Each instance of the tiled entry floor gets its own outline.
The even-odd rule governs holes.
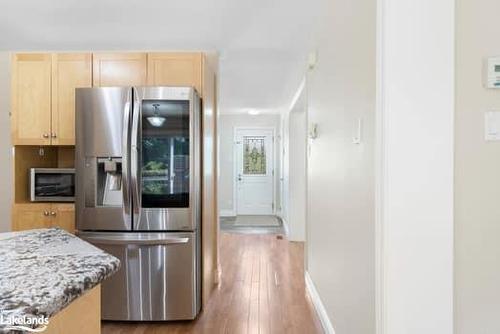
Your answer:
[[[222,231],[234,233],[261,234],[284,234],[283,224],[280,218],[276,216],[239,216],[235,217],[220,217],[220,226]]]
[[[321,326],[305,289],[303,263],[304,243],[289,242],[285,239],[278,239],[276,235],[235,234],[222,232],[220,237],[222,274],[221,283],[213,293],[208,305],[194,322],[147,323],[127,323],[103,322],[102,334],[144,334],[193,333],[214,334],[225,333],[229,334],[244,333],[278,334],[285,333],[307,334],[322,333]]]

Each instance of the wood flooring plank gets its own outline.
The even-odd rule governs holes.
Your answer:
[[[270,314],[269,295],[268,286],[269,274],[268,270],[269,258],[269,250],[267,246],[268,244],[266,239],[263,239],[264,242],[261,245],[260,250],[261,254],[260,269],[259,294],[259,334],[271,334],[270,319]]]
[[[282,296],[280,296],[279,289],[280,283],[278,271],[281,260],[281,257],[277,258],[280,253],[278,250],[278,244],[276,240],[271,240],[269,251],[271,255],[270,258],[270,262],[268,268],[269,278],[268,287],[268,291],[270,302],[271,326],[271,332],[280,334],[286,332],[283,312],[282,305],[285,301],[282,300]]]
[[[259,304],[260,272],[260,268],[261,254],[259,245],[260,243],[260,238],[255,241],[257,241],[257,248],[253,250],[252,273],[251,282],[251,286],[249,300],[248,332],[250,334],[259,334]]]
[[[321,326],[305,288],[304,277],[304,248],[303,243],[290,242],[285,239],[278,240],[275,235],[260,235],[221,233],[220,263],[222,271],[221,281],[205,308],[195,321],[175,322],[102,322],[102,334],[182,334],[186,333],[207,334],[248,334],[252,333],[265,334],[307,334],[322,333]]]

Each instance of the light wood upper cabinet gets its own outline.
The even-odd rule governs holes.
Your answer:
[[[12,141],[14,145],[49,145],[51,140],[50,136],[51,128],[51,54],[15,54],[12,58]]]
[[[147,74],[147,53],[93,53],[93,86],[97,87],[116,86],[144,86],[147,82],[146,78]]]
[[[91,54],[14,54],[12,62],[12,140],[14,145],[74,145],[75,141],[75,87],[90,87],[92,83]]]
[[[148,53],[148,86],[194,86],[200,95],[202,95],[202,63],[203,53]]]
[[[52,122],[51,141],[52,145],[75,145],[75,88],[92,87],[92,55],[89,53],[85,54],[52,54]]]
[[[21,53],[13,55],[12,70],[12,141],[14,145],[75,145],[75,88],[81,87],[130,86],[194,86],[203,98],[203,65],[204,55],[198,52],[188,53],[167,53],[74,53],[63,54]]]

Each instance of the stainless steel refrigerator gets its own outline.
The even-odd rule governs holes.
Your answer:
[[[109,320],[123,320],[146,321],[195,319],[201,307],[200,279],[200,253],[201,187],[200,183],[201,153],[200,98],[194,89],[189,87],[112,87],[108,88],[76,88],[76,223],[78,236],[122,260],[120,270],[102,285],[102,318]]]

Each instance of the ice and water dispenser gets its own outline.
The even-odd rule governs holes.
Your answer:
[[[121,158],[97,158],[97,180],[96,184],[97,198],[97,206],[122,206],[123,201],[122,198],[122,162]]]

